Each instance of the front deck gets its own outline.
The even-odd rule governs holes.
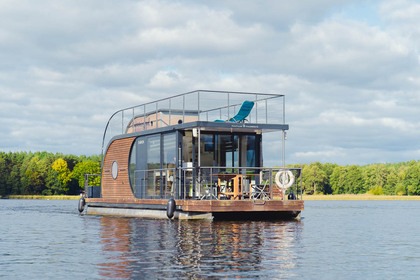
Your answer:
[[[246,219],[255,220],[292,219],[297,218],[300,213],[304,208],[303,200],[206,200],[190,200],[176,200],[176,205],[175,218],[182,219],[209,219],[224,220],[228,219],[237,220],[242,220]],[[157,199],[153,200],[147,199],[113,199],[89,198],[89,214],[114,215],[138,217],[159,218],[165,218],[168,200],[162,199]]]

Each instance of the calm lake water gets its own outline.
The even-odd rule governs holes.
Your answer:
[[[235,279],[239,278],[258,279],[420,279],[420,201],[306,201],[301,221],[273,222],[222,222],[151,220],[146,219],[82,216],[77,213],[77,201],[0,200],[0,279]]]

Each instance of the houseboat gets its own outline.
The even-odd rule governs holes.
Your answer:
[[[304,206],[301,193],[301,168],[285,168],[285,149],[286,131],[290,128],[285,122],[285,95],[276,94],[198,90],[119,110],[111,116],[105,128],[102,141],[102,161],[100,186],[92,186],[91,181],[92,176],[87,176],[85,193],[79,202],[79,211],[85,214],[174,219],[257,220],[288,219],[299,219]],[[272,159],[276,159],[276,167],[265,167],[263,163],[263,142]],[[263,135],[272,137],[263,140]]]

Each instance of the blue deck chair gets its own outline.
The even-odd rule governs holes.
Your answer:
[[[244,101],[242,104],[240,109],[236,115],[228,120],[228,122],[235,122],[239,123],[240,122],[244,122],[250,113],[254,105],[254,102],[252,101]],[[214,122],[225,122],[222,120],[217,120]]]

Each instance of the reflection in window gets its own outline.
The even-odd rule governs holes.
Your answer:
[[[245,160],[247,168],[248,167],[255,167],[256,165],[256,136],[254,135],[248,135],[244,137],[244,145],[246,148],[246,160]]]
[[[160,167],[160,135],[155,136],[149,137],[147,144],[147,168],[150,169],[159,169]]]
[[[229,135],[217,134],[215,135],[207,135],[201,139],[203,143],[202,146],[202,164],[204,163],[208,166],[235,167],[243,166],[250,167],[255,167],[258,165],[257,154],[257,135]]]
[[[217,150],[218,152],[217,157],[218,165],[221,166],[231,167],[235,167],[239,166],[239,155],[238,151],[239,145],[239,137],[236,135],[218,135],[217,140]]]
[[[183,137],[183,155],[182,160],[185,162],[192,162],[193,160],[193,140],[192,131],[186,131],[184,136]]]
[[[167,134],[163,135],[163,166],[162,177],[164,181],[162,182],[163,186],[161,189],[162,193],[161,192],[162,197],[170,196],[174,194],[175,166],[176,168],[176,137],[175,133],[170,133],[172,134]]]
[[[159,194],[160,184],[161,183],[156,180],[160,180],[160,176],[155,177],[158,171],[159,173],[160,165],[160,135],[155,135],[157,136],[152,136],[148,138],[147,145],[147,167],[148,171],[147,173],[147,177],[146,196],[155,196]]]
[[[174,168],[176,163],[176,136],[173,132],[173,134],[165,134],[163,137],[163,168]]]
[[[201,166],[214,166],[214,162],[215,158],[214,151],[215,146],[214,139],[215,138],[213,134],[206,134],[202,133],[201,136],[201,148],[200,146],[201,152]]]

